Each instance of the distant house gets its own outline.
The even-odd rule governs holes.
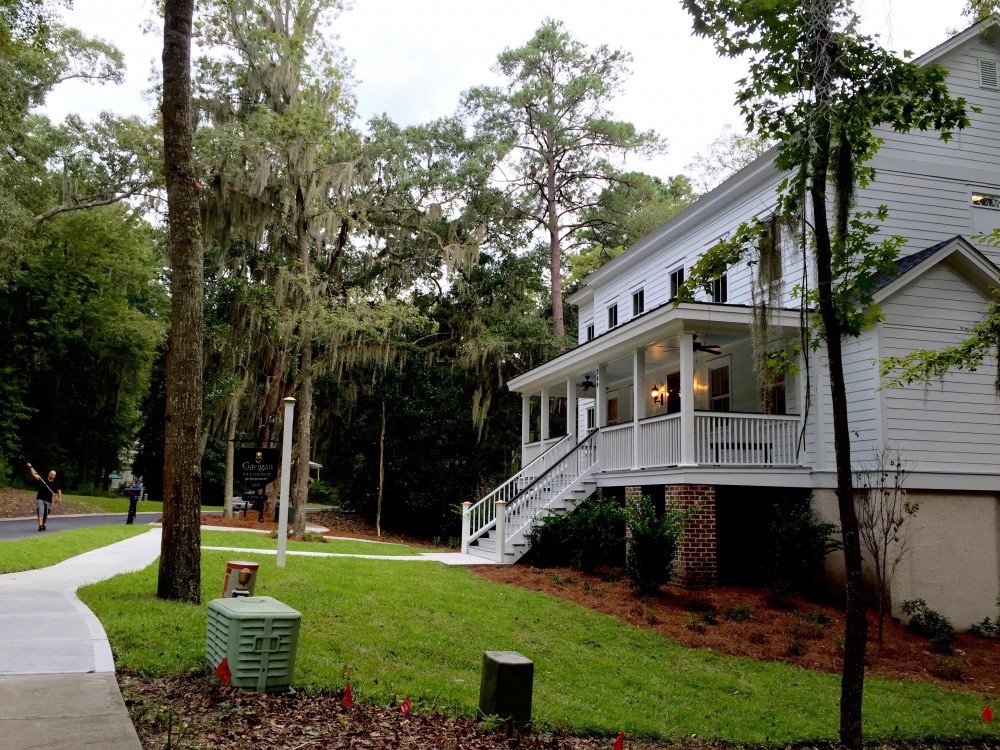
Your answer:
[[[680,581],[692,585],[739,582],[747,555],[755,555],[755,507],[770,497],[812,497],[814,512],[823,520],[837,521],[831,403],[823,355],[812,355],[809,369],[777,381],[763,394],[753,365],[750,333],[752,267],[731,267],[698,302],[673,305],[672,298],[697,257],[744,221],[772,216],[778,179],[771,151],[586,279],[569,301],[579,309],[579,346],[508,382],[523,397],[522,471],[467,512],[463,544],[471,553],[514,562],[524,550],[524,535],[542,508],[569,508],[598,487],[665,498],[667,502],[701,506],[675,568]],[[885,319],[845,346],[853,456],[863,462],[884,445],[899,449],[912,472],[906,485],[911,499],[920,502],[912,550],[898,570],[892,593],[894,606],[918,595],[960,627],[993,614],[1000,589],[1000,413],[993,362],[974,373],[953,373],[932,385],[880,390],[879,359],[956,342],[981,317],[997,283],[1000,251],[974,239],[1000,225],[1000,26],[995,18],[968,29],[918,59],[948,68],[950,92],[969,100],[972,125],[946,144],[933,133],[878,133],[885,141],[876,160],[878,179],[859,194],[857,209],[890,208],[883,232],[906,237],[897,276],[883,279],[876,295]],[[774,314],[780,349],[789,352],[800,335],[800,313],[792,290],[812,268],[792,241],[783,251],[783,307]],[[498,517],[505,539],[498,549]]]

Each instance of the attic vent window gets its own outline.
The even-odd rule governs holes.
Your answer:
[[[971,201],[973,206],[990,208],[995,209],[1000,209],[1000,195],[995,194],[977,193],[974,192],[971,197]]]
[[[984,88],[996,89],[1000,88],[1000,75],[998,75],[998,63],[994,60],[979,59],[980,86]]]

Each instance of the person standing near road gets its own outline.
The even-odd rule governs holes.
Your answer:
[[[40,484],[36,496],[36,506],[39,532],[45,531],[47,518],[49,514],[53,500],[63,501],[61,486],[57,479],[57,474],[56,470],[50,470],[46,479],[39,475],[29,462],[27,465],[34,479]]]
[[[142,495],[142,485],[137,477],[128,490],[130,500],[130,504],[127,518],[126,525],[132,525],[135,519],[137,510],[137,504]]]

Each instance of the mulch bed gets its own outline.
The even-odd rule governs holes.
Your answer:
[[[36,513],[35,491],[24,490],[9,488],[0,488],[0,518],[34,518]],[[92,513],[92,509],[67,501],[61,502],[52,502],[50,516]]]
[[[243,750],[248,747],[275,750],[358,748],[369,750],[497,750],[516,747],[526,750],[594,750],[611,747],[611,739],[586,739],[563,736],[508,736],[504,731],[486,732],[475,721],[419,712],[403,715],[400,707],[380,708],[357,703],[351,707],[345,706],[342,693],[309,695],[300,691],[291,697],[263,694],[224,686],[206,668],[174,677],[153,679],[129,673],[119,673],[119,683],[144,748],[211,748],[221,750]],[[719,747],[714,744],[695,740],[670,747],[697,750]],[[629,741],[628,748],[656,748],[661,746]],[[171,725],[171,745],[166,739]]]

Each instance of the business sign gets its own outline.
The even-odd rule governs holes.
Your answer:
[[[237,483],[255,489],[261,489],[277,478],[279,467],[279,450],[275,448],[237,448],[235,454],[235,472]]]

